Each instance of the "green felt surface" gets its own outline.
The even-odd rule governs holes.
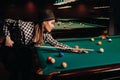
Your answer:
[[[74,47],[74,45],[78,45],[81,48],[87,48],[96,50],[94,52],[90,52],[87,54],[81,54],[71,53],[63,52],[64,54],[63,58],[58,56],[59,52],[58,50],[54,49],[45,49],[37,48],[38,54],[43,56],[44,59],[47,60],[47,57],[50,56],[54,58],[55,60],[55,64],[47,64],[47,66],[44,70],[44,74],[46,74],[56,71],[62,71],[78,69],[93,67],[106,65],[120,63],[120,46],[119,44],[120,40],[120,36],[110,36],[112,37],[108,37],[112,39],[112,42],[108,42],[108,39],[103,40],[103,39],[100,38],[102,37],[95,37],[95,41],[94,42],[90,41],[90,38],[77,38],[65,39],[59,40],[59,41],[72,47]],[[65,68],[61,68],[61,63],[63,62],[67,62],[68,67],[64,69]],[[104,52],[102,53],[99,52],[100,47],[101,48],[104,48]],[[97,42],[100,41],[102,42],[102,45],[98,45]]]
[[[94,28],[103,27],[107,27],[105,26],[94,24],[81,22],[63,22],[61,25],[55,24],[55,26],[54,30],[65,29],[71,29],[84,28]]]

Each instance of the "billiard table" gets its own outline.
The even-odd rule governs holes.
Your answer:
[[[108,27],[109,26],[105,26],[96,24],[83,22],[78,21],[74,20],[76,21],[72,20],[73,21],[63,21],[61,24],[57,24],[56,22],[55,27],[51,33],[53,36],[53,37],[58,39],[59,38],[66,38],[81,37],[88,37],[92,35],[93,36],[97,36],[102,34]]]
[[[108,36],[106,39],[102,39],[99,35],[98,37],[94,37],[95,41],[91,41],[91,37],[83,38],[77,38],[61,39],[57,40],[60,42],[68,45],[72,47],[74,47],[74,45],[78,45],[80,47],[78,48],[94,49],[94,51],[88,51],[88,53],[75,53],[62,51],[64,54],[64,56],[60,57],[59,54],[60,50],[58,50],[55,48],[43,48],[37,47],[37,52],[39,56],[39,58],[44,64],[43,71],[44,71],[43,75],[40,76],[44,78],[44,79],[53,80],[96,80],[109,79],[111,80],[120,78],[120,43],[119,45],[120,39],[120,35],[116,35],[112,36]],[[52,64],[47,63],[47,59],[50,55],[52,57],[55,59],[55,62],[56,63]],[[61,65],[62,62],[66,62],[67,64],[67,68],[63,68]],[[102,54],[99,50],[100,48],[104,48],[104,52]],[[98,45],[98,41],[101,41],[102,43],[102,45]],[[108,40],[110,37],[112,40],[110,43]],[[46,43],[46,46],[50,46],[50,45]]]

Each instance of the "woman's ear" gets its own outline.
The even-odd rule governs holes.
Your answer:
[[[49,21],[43,21],[44,28],[45,27],[50,27],[49,23],[47,22]]]
[[[44,25],[48,25],[47,21],[43,21],[43,25],[46,26]]]
[[[45,32],[51,32],[51,28],[48,22],[49,21],[43,21],[44,31]]]

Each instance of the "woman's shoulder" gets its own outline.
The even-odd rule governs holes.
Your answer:
[[[12,23],[16,22],[18,20],[10,19],[12,18],[10,18],[4,19],[5,22]]]
[[[29,21],[21,20],[19,18],[18,23],[18,24],[23,25],[35,26],[35,23],[33,21]]]

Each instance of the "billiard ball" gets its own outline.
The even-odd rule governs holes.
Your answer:
[[[85,24],[82,24],[83,27],[85,27]]]
[[[51,62],[52,57],[50,56],[48,56],[47,59],[47,63],[50,64]]]
[[[48,56],[47,60],[49,61],[53,58],[51,56]]]
[[[108,39],[109,42],[113,41],[111,40],[113,39]]]
[[[62,62],[61,66],[64,68],[67,68],[67,63],[66,62]]]
[[[69,22],[69,26],[70,26],[74,23],[71,22]]]
[[[63,52],[59,52],[59,57],[65,56],[64,55],[64,53]]]
[[[95,41],[95,39],[93,38],[91,38],[91,41]]]
[[[102,45],[102,42],[100,41],[98,41],[98,45]]]
[[[83,23],[80,23],[80,27],[82,24]]]
[[[101,48],[98,50],[102,53],[105,51],[103,50],[105,49]]]
[[[59,26],[63,23],[59,21],[57,23],[58,27]]]
[[[101,39],[106,39],[106,36],[104,35],[100,36],[103,38]]]
[[[55,59],[53,58],[49,61],[53,64],[55,63]]]

